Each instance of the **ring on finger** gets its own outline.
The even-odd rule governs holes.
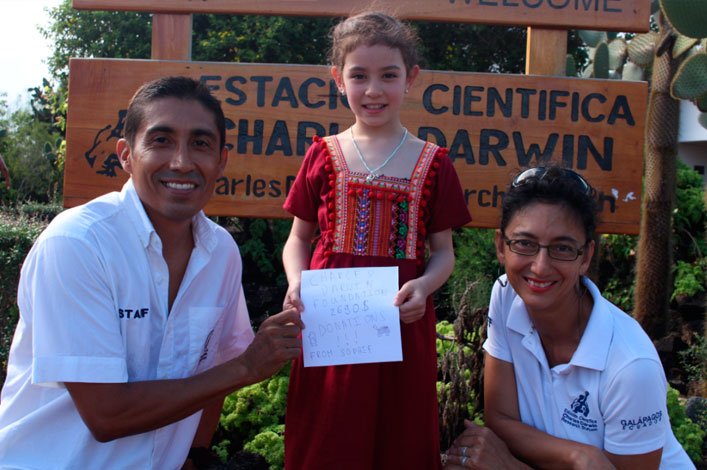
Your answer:
[[[463,446],[459,448],[462,456],[467,457],[467,452],[468,448],[467,446]]]
[[[467,466],[465,465],[468,459],[468,457],[464,455],[464,456],[461,457],[460,461],[460,465],[463,466]]]

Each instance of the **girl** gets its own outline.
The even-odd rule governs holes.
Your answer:
[[[609,302],[585,275],[595,250],[596,204],[592,187],[578,173],[554,166],[532,168],[518,174],[504,196],[500,228],[496,234],[496,253],[506,272],[494,286],[490,301],[484,375],[485,417],[486,429],[467,422],[467,428],[448,452],[448,469],[468,468],[493,470],[527,468],[517,458],[535,468],[612,469],[695,469],[673,434],[666,406],[667,383],[661,362],[651,341],[634,319]]]
[[[288,396],[285,438],[285,466],[288,470],[405,468],[426,470],[440,468],[438,412],[436,394],[435,316],[430,295],[448,279],[454,264],[451,228],[466,224],[470,219],[455,171],[445,150],[415,137],[403,127],[399,118],[403,99],[419,73],[416,35],[408,26],[384,13],[365,13],[350,17],[332,30],[331,71],[340,92],[346,96],[356,119],[354,125],[337,135],[321,139],[315,136],[284,207],[296,217],[282,255],[289,285],[284,304],[304,309],[300,299],[300,278],[302,269],[398,266],[401,287],[393,302],[400,310],[403,362],[304,368],[301,359],[293,363]],[[310,260],[311,247],[316,229],[320,234]],[[425,266],[424,260],[427,241],[430,255]]]

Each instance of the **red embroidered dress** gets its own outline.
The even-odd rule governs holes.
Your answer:
[[[397,362],[304,368],[301,358],[293,362],[288,395],[285,434],[285,466],[286,470],[346,469],[357,470],[401,468],[427,470],[440,468],[438,409],[436,394],[435,316],[432,301],[428,297],[426,312],[422,319],[410,324],[401,323],[403,362]],[[425,240],[429,234],[466,224],[470,219],[457,176],[446,150],[427,142],[419,156],[410,179],[381,176],[370,182],[366,181],[367,173],[350,173],[336,136],[315,138],[283,207],[303,220],[317,223],[320,231],[309,269],[356,267],[398,266],[400,285],[424,273]]]

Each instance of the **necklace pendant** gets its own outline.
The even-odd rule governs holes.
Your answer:
[[[378,175],[374,174],[376,173],[369,173],[369,174],[366,178],[366,183],[370,184],[373,180],[377,178]]]

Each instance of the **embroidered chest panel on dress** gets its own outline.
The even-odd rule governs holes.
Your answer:
[[[332,252],[360,255],[392,257],[398,259],[420,259],[424,253],[425,225],[427,218],[427,201],[431,193],[432,177],[435,173],[435,156],[439,147],[431,143],[426,143],[413,170],[410,180],[383,176],[367,183],[365,173],[353,173],[349,171],[337,139],[331,136],[325,139],[332,163],[325,167],[329,175],[329,180],[332,185],[328,202],[330,228],[333,217],[333,241]]]

